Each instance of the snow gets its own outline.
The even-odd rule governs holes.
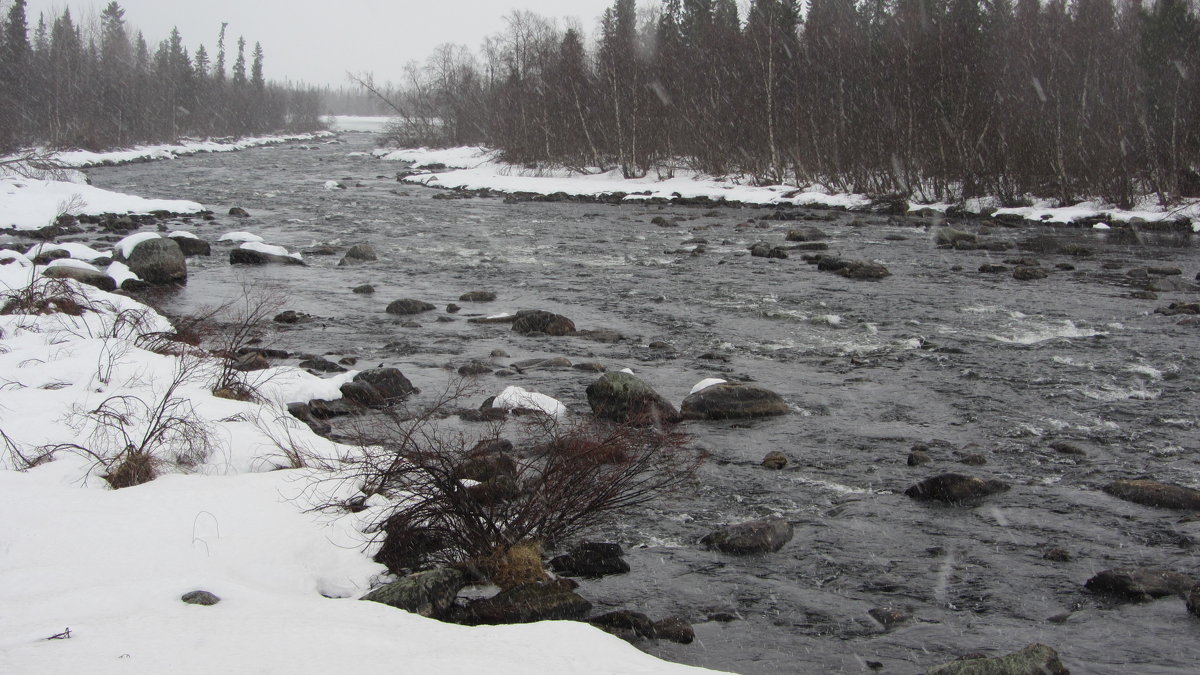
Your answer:
[[[702,380],[692,387],[689,393],[689,395],[693,394],[715,385],[726,383],[728,381],[717,378],[707,378]]]
[[[483,146],[463,146],[439,149],[424,148],[402,149],[387,152],[380,157],[385,161],[401,161],[410,162],[419,167],[432,164],[442,164],[450,168],[471,168],[489,166],[499,169],[504,169],[508,166],[493,161],[498,153]]]
[[[53,154],[53,160],[64,166],[80,168],[145,161],[161,160],[204,153],[230,152],[294,141],[309,141],[331,137],[333,134],[329,132],[312,133],[213,140],[196,140],[186,139],[174,144],[140,145],[127,149],[96,152],[83,150],[58,151]]]
[[[204,210],[203,206],[193,201],[151,199],[105,190],[84,184],[65,181],[30,179],[11,177],[0,177],[0,227],[12,227],[19,230],[39,229],[53,224],[59,215],[98,215],[108,213],[129,214],[143,214],[155,211],[166,211],[174,213],[196,213]]]
[[[70,258],[63,258],[50,261],[45,268],[65,267],[74,268],[99,273],[100,269],[86,262]]]
[[[140,280],[137,274],[131,271],[129,267],[122,263],[113,261],[105,270],[105,274],[114,280],[118,288],[121,288],[123,283],[128,280]]]
[[[587,624],[559,621],[517,626],[471,628],[441,623],[358,598],[376,585],[383,568],[369,559],[365,528],[390,505],[377,494],[363,513],[314,510],[323,500],[354,488],[337,476],[308,469],[276,470],[281,458],[271,438],[291,438],[325,457],[352,450],[317,436],[275,406],[213,398],[203,359],[152,354],[138,346],[139,333],[171,330],[166,319],[133,300],[67,281],[95,309],[82,315],[0,316],[0,405],[3,430],[28,457],[45,444],[80,443],[98,450],[106,447],[82,414],[116,395],[158,400],[180,363],[195,363],[196,380],[186,379],[177,391],[211,433],[213,452],[191,471],[165,464],[165,474],[144,485],[113,491],[98,477],[102,470],[83,453],[58,450],[51,461],[24,472],[12,470],[16,457],[0,449],[0,607],[0,673],[368,672],[385,663],[401,663],[415,672],[470,672],[485,664],[494,673],[689,673],[710,672],[660,661]],[[338,398],[337,387],[355,373],[324,380],[293,367],[258,372],[266,398],[281,401]],[[3,250],[0,257],[18,262],[0,267],[0,287],[19,288],[27,283],[25,255]],[[219,605],[204,607],[182,604],[181,594],[202,589],[221,597]],[[513,391],[512,399],[541,406],[552,398]],[[127,321],[130,311],[143,312],[143,323],[136,328]],[[136,438],[144,421],[132,418],[129,431]],[[69,630],[70,638],[47,640]]]
[[[168,238],[180,238],[195,239],[199,239],[198,235],[197,235],[192,232],[179,230],[180,231],[174,231],[167,235]]]
[[[560,417],[566,413],[566,406],[554,398],[539,393],[531,392],[516,386],[509,386],[493,399],[492,407],[505,409],[522,408],[538,410],[554,417]]]
[[[334,180],[328,180],[324,182],[323,187],[326,191],[333,191],[339,189],[339,183]]]
[[[106,256],[106,253],[102,253],[83,244],[67,242],[58,244],[52,243],[43,243],[32,246],[25,255],[31,259],[43,254],[56,251],[64,251],[68,253],[71,258],[87,261],[91,261]]]
[[[335,131],[350,132],[382,133],[398,118],[389,116],[364,116],[334,115],[324,119],[329,127]]]
[[[251,250],[265,254],[289,257],[293,258],[297,260],[303,260],[299,253],[289,253],[285,247],[265,244],[260,241],[245,241],[239,248]]]
[[[138,245],[146,241],[160,238],[159,234],[152,232],[142,232],[130,235],[122,239],[114,246],[114,250],[119,251],[121,257],[127,259],[131,256]]]
[[[229,232],[221,236],[217,241],[238,243],[243,242],[256,242],[260,243],[264,241],[263,237],[249,232],[236,231],[234,232]]]

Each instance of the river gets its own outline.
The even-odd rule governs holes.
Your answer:
[[[1090,250],[1091,256],[937,249],[934,219],[801,210],[817,220],[801,223],[767,220],[771,209],[634,204],[508,203],[499,198],[433,199],[437,191],[396,182],[397,166],[368,157],[375,136],[345,133],[339,143],[277,147],[88,170],[95,185],[145,196],[197,200],[217,212],[218,220],[187,225],[210,242],[230,230],[248,230],[295,251],[319,244],[371,243],[381,256],[378,263],[338,268],[339,256],[305,256],[309,266],[230,267],[227,246],[190,261],[190,284],[163,300],[165,309],[183,314],[236,294],[244,283],[280,291],[286,308],[315,315],[313,323],[275,327],[271,347],[398,366],[426,393],[441,389],[451,369],[476,358],[501,365],[530,358],[559,356],[633,370],[676,405],[706,376],[751,381],[782,394],[794,413],[754,422],[690,422],[685,429],[710,456],[695,487],[600,528],[592,539],[621,542],[633,571],[584,584],[579,591],[598,607],[685,616],[697,630],[695,644],[649,643],[640,647],[665,659],[744,673],[915,672],[972,652],[1002,655],[1038,641],[1055,647],[1075,673],[1191,673],[1197,668],[1199,621],[1174,597],[1144,604],[1115,604],[1087,593],[1082,583],[1104,568],[1147,565],[1200,574],[1195,545],[1200,525],[1172,512],[1121,502],[1098,489],[1114,479],[1141,476],[1192,486],[1200,485],[1198,327],[1152,311],[1173,301],[1196,302],[1196,292],[1163,292],[1157,300],[1131,299],[1133,267],[1175,266],[1189,282],[1200,269],[1197,241],[1143,233],[1139,241],[1080,228],[992,228],[984,233],[993,240],[1019,242],[1044,233]],[[795,251],[784,261],[750,257],[746,248],[759,240],[781,245],[788,228],[816,226],[828,234],[831,254],[883,262],[893,275],[879,282],[846,280],[806,264]],[[779,514],[795,525],[795,538],[778,553],[739,557],[703,550],[696,541],[717,525]],[[541,308],[569,316],[580,329],[612,329],[626,336],[618,343],[515,335],[505,326],[469,324],[464,315]],[[947,470],[1003,480],[1013,488],[974,507],[929,506],[904,496],[906,487]],[[556,397],[576,412],[588,411],[584,389],[597,375],[568,369],[482,377],[491,395],[511,383]],[[976,270],[1012,257],[1036,257],[1050,276],[1032,282]],[[417,298],[439,306],[406,328],[383,308],[398,298]],[[441,309],[466,291],[495,290],[499,300],[452,316]],[[867,613],[874,608],[899,608],[910,618],[887,630]],[[915,444],[928,444],[932,464],[910,468],[906,459]],[[759,466],[768,451],[781,450],[791,461],[781,472]],[[1074,442],[1087,456],[1066,455],[1049,448],[1052,441]],[[1043,558],[1054,547],[1070,553],[1066,563]],[[223,215],[235,205],[251,212],[246,220]],[[356,295],[351,288],[374,283],[375,295]],[[650,224],[657,215],[676,222],[675,228]],[[346,190],[324,190],[328,180],[342,181]],[[978,222],[953,225],[978,233]]]

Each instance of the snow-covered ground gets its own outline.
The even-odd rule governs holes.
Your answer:
[[[318,436],[282,411],[283,402],[339,397],[338,387],[351,373],[324,380],[295,368],[274,368],[254,376],[267,403],[238,402],[212,396],[212,363],[197,355],[171,356],[145,350],[139,335],[171,329],[165,318],[129,299],[65,281],[89,309],[80,314],[0,315],[0,431],[0,550],[0,673],[58,673],[371,672],[389,666],[416,673],[678,673],[703,671],[660,661],[597,629],[574,622],[475,628],[444,624],[375,603],[357,601],[384,570],[364,553],[364,526],[388,504],[381,498],[360,514],[309,511],[340,483],[320,480],[333,475],[289,466],[274,439],[286,439],[324,457],[352,451]],[[50,461],[21,472],[19,455],[33,459],[47,445],[72,443],[102,455],[120,451],[129,437],[140,440],[150,417],[135,400],[151,404],[166,400],[206,432],[210,452],[181,467],[177,443],[155,448],[165,474],[143,486],[109,489],[97,461],[80,450],[57,450]],[[19,252],[0,252],[0,291],[6,295],[26,287],[34,273]],[[195,589],[215,593],[222,602],[209,607],[184,604],[180,596]],[[94,411],[119,405],[127,416],[118,427],[104,427]]]
[[[316,132],[310,133],[266,136],[235,139],[197,140],[185,139],[173,144],[140,145],[125,149],[101,151],[73,150],[54,152],[51,159],[64,166],[78,168],[105,165],[122,164],[141,161],[161,160],[204,153],[229,152],[296,141],[311,141],[333,137],[333,132]]]
[[[626,179],[617,171],[585,173],[559,168],[530,169],[498,161],[496,152],[483,147],[458,147],[445,149],[420,148],[376,151],[375,156],[385,160],[412,162],[416,168],[441,164],[449,170],[406,176],[406,182],[450,189],[488,189],[509,193],[528,193],[544,195],[563,193],[575,196],[598,197],[624,192],[626,201],[680,198],[705,198],[759,205],[867,209],[873,202],[867,195],[834,193],[819,186],[798,187],[785,185],[756,186],[736,177],[714,177],[679,169],[673,177],[661,178],[652,174],[639,178]],[[1016,215],[1033,222],[1067,223],[1082,219],[1105,218],[1114,222],[1129,222],[1136,219],[1148,222],[1189,218],[1195,231],[1200,232],[1200,200],[1194,200],[1173,209],[1164,209],[1148,197],[1134,210],[1121,210],[1112,205],[1092,201],[1062,206],[1051,200],[1039,200],[1032,207],[995,209],[995,215]],[[925,204],[909,202],[909,211],[929,210],[945,212],[952,204]],[[972,200],[962,205],[966,210],[978,213],[991,206],[984,200]]]
[[[398,118],[387,116],[362,116],[335,115],[325,118],[326,123],[333,131],[352,132],[380,133],[386,130],[387,126]]]

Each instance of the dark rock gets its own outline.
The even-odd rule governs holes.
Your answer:
[[[321,356],[315,356],[302,360],[298,363],[299,367],[312,371],[324,373],[338,373],[347,372],[347,369]]]
[[[249,217],[250,214],[244,209],[240,207],[233,207],[229,210],[228,215],[236,217]]]
[[[907,460],[907,466],[921,466],[926,465],[932,462],[932,458],[926,450],[916,449],[911,450]]]
[[[753,245],[749,248],[750,253],[752,257],[758,257],[776,259],[788,259],[788,254],[781,247],[773,247],[768,244],[760,242]]]
[[[485,483],[501,476],[515,477],[517,470],[517,466],[515,462],[507,453],[512,450],[512,445],[506,441],[508,450],[503,449],[485,448],[481,450],[474,450],[464,462],[454,469],[454,477],[460,479],[467,479]]]
[[[620,610],[599,615],[588,619],[589,623],[622,638],[645,639],[654,639],[656,635],[653,623],[648,616],[639,612]]]
[[[1150,300],[1156,300],[1159,298],[1158,294],[1152,291],[1143,290],[1141,291],[1136,291],[1132,292],[1127,296],[1133,299]]]
[[[935,235],[935,244],[939,247],[957,247],[960,243],[976,244],[979,238],[975,234],[957,230],[947,227],[938,230]]]
[[[513,322],[512,331],[524,335],[535,333],[541,333],[553,336],[562,336],[571,334],[576,331],[575,324],[569,319],[563,316],[549,312],[539,310],[519,314]]]
[[[369,407],[385,407],[401,401],[410,395],[419,391],[397,368],[376,368],[361,372],[354,377],[352,381],[341,385],[341,391],[346,398]]]
[[[652,424],[667,423],[676,423],[681,421],[680,413],[665,399],[646,383],[633,375],[621,372],[605,374],[587,387],[586,394],[593,413],[596,417],[619,422],[646,423]]]
[[[358,294],[367,294],[365,295],[373,294],[375,290],[374,286],[370,284],[365,284],[356,287],[352,289],[352,292]]]
[[[1169,306],[1156,308],[1155,313],[1168,316],[1181,315],[1200,315],[1200,303],[1190,303],[1172,302]]]
[[[814,242],[823,240],[828,238],[827,234],[819,229],[814,227],[806,227],[804,228],[788,230],[786,237],[786,241],[797,242]]]
[[[868,610],[868,614],[887,630],[911,620],[911,615],[901,609],[892,607],[878,607]]]
[[[334,255],[338,252],[338,248],[329,244],[319,244],[302,250],[305,255],[324,256],[330,256]]]
[[[462,308],[458,305],[454,303],[449,303],[444,310],[448,313],[454,314],[459,312]]]
[[[967,454],[960,456],[959,460],[962,464],[970,466],[982,466],[987,464],[987,459],[984,455],[972,453],[973,454]]]
[[[778,551],[793,538],[794,531],[792,523],[780,518],[773,518],[768,520],[754,521],[724,527],[705,536],[701,541],[706,547],[727,553],[740,555]]]
[[[510,367],[519,372],[541,369],[544,370],[552,370],[569,368],[573,365],[570,360],[564,357],[553,357],[555,358],[532,359],[512,363]]]
[[[607,543],[583,543],[572,549],[569,553],[555,557],[549,563],[551,569],[558,574],[571,577],[596,578],[611,575],[629,573],[630,567],[623,557],[623,551],[619,545]]]
[[[473,291],[462,294],[459,298],[459,301],[464,302],[491,302],[497,300],[497,294],[490,291]]]
[[[925,675],[1069,675],[1069,671],[1064,667],[1055,650],[1043,644],[1033,644],[1017,652],[998,658],[973,657],[937,666],[926,671]]]
[[[1147,274],[1161,276],[1177,276],[1182,275],[1182,270],[1176,267],[1169,267],[1154,266],[1147,268]]]
[[[614,344],[623,340],[624,336],[620,333],[616,331],[608,329],[594,329],[575,332],[573,336],[595,342],[607,344]]]
[[[878,263],[858,260],[848,262],[843,266],[836,270],[836,273],[845,278],[860,280],[878,280],[890,276],[890,271],[883,265]]]
[[[1029,266],[1020,266],[1013,269],[1012,277],[1017,280],[1024,281],[1043,279],[1048,277],[1048,272],[1039,267]]]
[[[461,571],[447,568],[440,568],[409,575],[369,593],[360,599],[381,603],[430,618],[441,618],[445,617],[459,591],[467,584],[467,578]]]
[[[1057,452],[1064,454],[1078,456],[1086,456],[1087,452],[1075,444],[1065,441],[1056,441],[1051,443],[1049,447]]]
[[[306,314],[292,310],[285,310],[273,318],[273,322],[284,324],[295,324],[308,321],[312,318]]]
[[[414,299],[401,299],[392,302],[387,306],[385,311],[390,314],[399,315],[412,315],[429,311],[434,310],[435,306],[427,302]]]
[[[122,260],[123,256],[117,253],[117,259],[124,263],[144,281],[155,284],[186,283],[188,273],[185,257],[179,245],[171,239],[155,238],[143,241],[134,248],[127,259]]]
[[[997,480],[986,480],[971,476],[952,473],[946,473],[928,479],[906,490],[905,494],[911,498],[923,501],[937,501],[954,504],[974,502],[987,496],[1009,490],[1009,485]]]
[[[1172,595],[1185,596],[1196,583],[1192,577],[1172,571],[1145,567],[1140,568],[1119,568],[1106,570],[1094,576],[1085,583],[1085,587],[1092,592],[1112,596],[1126,601],[1143,602]]]
[[[772,470],[781,470],[787,466],[788,460],[785,454],[779,451],[770,451],[764,458],[761,465]]]
[[[249,352],[238,357],[233,366],[234,370],[241,372],[247,372],[264,370],[270,368],[270,364],[263,354],[256,352]]]
[[[672,220],[666,218],[662,216],[656,216],[650,220],[651,223],[660,227],[675,227],[676,223]]]
[[[1186,606],[1188,610],[1193,616],[1200,617],[1200,585],[1191,587],[1186,599]]]
[[[359,414],[364,411],[362,406],[351,400],[343,398],[331,401],[316,399],[310,400],[307,405],[311,416],[319,420],[326,420],[346,416]]]
[[[1155,277],[1147,284],[1145,289],[1157,292],[1187,292],[1191,293],[1200,291],[1200,286],[1176,278],[1160,277]]]
[[[220,598],[211,592],[201,590],[197,590],[184,594],[181,598],[182,602],[193,605],[210,606],[220,603]]]
[[[170,237],[180,248],[185,257],[202,256],[211,256],[211,247],[210,243],[196,237],[180,236]]]
[[[81,283],[87,284],[106,291],[113,291],[117,289],[116,281],[103,272],[77,267],[65,266],[48,267],[42,271],[42,276],[55,279],[72,279]]]
[[[378,260],[377,254],[372,246],[368,244],[358,244],[353,246],[348,250],[339,263],[339,266],[345,266],[365,262],[369,262]]]
[[[313,432],[323,436],[331,433],[332,427],[327,423],[315,417],[307,403],[289,403],[287,407],[288,412],[297,419],[305,423]]]
[[[1184,510],[1200,510],[1200,491],[1190,488],[1148,480],[1118,480],[1104,487],[1104,492],[1121,499],[1146,506]]]
[[[306,265],[303,261],[291,256],[273,254],[240,247],[230,251],[230,264],[237,265],[263,265],[274,264],[297,265],[301,266]]]
[[[685,398],[681,407],[681,412],[684,419],[706,419],[713,420],[749,418],[789,414],[790,410],[785,401],[776,393],[757,386],[745,384],[725,383],[708,387]]]
[[[653,630],[656,638],[683,644],[691,644],[695,639],[695,633],[690,623],[684,618],[677,616],[672,616],[653,623]]]
[[[580,620],[590,612],[592,604],[573,592],[551,583],[531,583],[516,586],[506,590],[491,598],[474,601],[467,605],[456,618],[462,623],[469,625],[490,625],[524,623],[546,620]]]
[[[478,361],[473,361],[459,367],[457,370],[458,374],[465,377],[472,377],[490,373],[494,370],[489,364]]]
[[[41,253],[33,258],[32,262],[36,265],[40,266],[44,266],[55,260],[62,259],[66,259],[72,257],[68,251],[60,249],[56,249]]]
[[[579,371],[595,373],[604,373],[608,369],[603,364],[595,362],[586,362],[573,365],[572,368]]]
[[[981,273],[1004,273],[1009,271],[1009,269],[1006,265],[989,263],[985,263],[979,267],[978,271]]]
[[[1044,552],[1043,559],[1053,562],[1068,562],[1072,560],[1070,553],[1064,549],[1060,548],[1052,548]]]

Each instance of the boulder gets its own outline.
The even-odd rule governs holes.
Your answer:
[[[287,411],[294,417],[307,425],[313,432],[323,436],[332,432],[332,427],[328,423],[316,418],[313,414],[308,403],[302,403],[296,402],[287,404]]]
[[[466,576],[459,570],[447,568],[440,568],[409,575],[369,593],[360,599],[380,603],[430,618],[444,618],[458,593],[467,583]]]
[[[459,298],[459,301],[466,302],[491,302],[497,300],[497,294],[490,291],[473,291],[462,294]]]
[[[780,451],[770,451],[764,458],[761,464],[767,469],[776,470],[781,470],[787,466],[788,460],[785,454]]]
[[[107,291],[114,291],[117,287],[115,280],[103,272],[84,268],[63,265],[44,269],[42,275],[47,278],[62,279],[68,278]]]
[[[777,393],[757,386],[745,384],[725,383],[707,387],[688,396],[682,403],[681,412],[684,419],[705,419],[714,420],[762,417],[788,414],[790,410],[787,404]]]
[[[907,459],[907,466],[922,466],[932,462],[932,458],[926,449],[913,448],[910,453]]]
[[[1019,651],[1002,657],[992,658],[968,658],[937,666],[926,671],[926,675],[1069,675],[1069,671],[1063,665],[1056,651],[1052,648],[1043,644],[1033,644]]]
[[[1196,583],[1195,579],[1187,575],[1167,570],[1145,567],[1137,568],[1118,568],[1102,571],[1091,578],[1085,583],[1085,587],[1092,592],[1111,596],[1126,601],[1142,602],[1172,595],[1185,596]]]
[[[648,616],[640,612],[620,610],[599,615],[588,619],[589,623],[617,636],[630,641],[642,639],[653,639],[657,636],[654,628],[654,624]]]
[[[127,260],[120,260],[119,251],[117,256],[118,260],[124,263],[144,281],[155,284],[186,283],[188,273],[185,256],[179,245],[173,240],[160,237],[143,241],[135,246]]]
[[[978,242],[978,238],[975,234],[946,227],[938,230],[935,235],[935,244],[939,247],[953,248],[963,244],[968,244],[973,245]]]
[[[263,265],[274,264],[297,265],[301,266],[306,265],[303,261],[292,256],[275,254],[239,247],[230,251],[230,264],[237,265]]]
[[[786,237],[786,241],[797,242],[814,242],[823,240],[828,238],[827,234],[819,229],[814,227],[806,227],[804,228],[788,230]]]
[[[759,242],[751,246],[749,250],[752,257],[758,257],[776,259],[787,259],[788,255],[781,247],[773,247],[766,243]]]
[[[339,263],[339,266],[345,266],[363,262],[369,262],[378,260],[377,254],[372,246],[368,244],[357,244],[350,248]]]
[[[512,324],[512,331],[524,335],[535,333],[541,333],[553,336],[562,336],[571,334],[576,331],[575,324],[569,319],[563,316],[549,312],[538,310],[519,314]]]
[[[211,606],[219,603],[221,598],[210,592],[202,590],[197,590],[184,594],[181,598],[182,602],[188,604],[204,606]]]
[[[385,407],[401,401],[419,391],[397,368],[375,368],[358,373],[353,380],[342,385],[340,389],[344,396],[351,401],[370,407]]]
[[[229,209],[228,215],[236,217],[243,217],[241,218],[249,217],[250,214],[243,208],[239,207],[233,207]]]
[[[1146,506],[1184,510],[1200,510],[1200,491],[1190,488],[1148,480],[1118,480],[1104,487],[1104,492],[1121,499]]]
[[[630,567],[623,557],[623,551],[619,545],[614,543],[583,543],[572,549],[569,553],[555,557],[549,563],[551,569],[559,575],[571,577],[596,578],[611,575],[629,573]]]
[[[356,294],[363,294],[367,295],[372,294],[375,292],[374,286],[370,284],[363,284],[352,289],[352,292]]]
[[[767,520],[753,521],[727,526],[713,532],[701,539],[701,543],[708,548],[732,554],[741,555],[757,553],[776,552],[792,539],[794,532],[792,523],[780,518],[773,518]]]
[[[653,623],[653,629],[656,638],[663,639],[682,644],[691,644],[695,639],[695,633],[690,623],[684,618],[677,616],[672,616]]]
[[[346,368],[321,356],[312,356],[299,361],[298,366],[307,370],[320,373],[338,373],[347,372]]]
[[[837,274],[846,278],[860,280],[877,280],[885,278],[891,275],[889,270],[883,265],[878,263],[858,260],[853,260],[836,270]]]
[[[953,504],[967,503],[976,501],[990,495],[1011,489],[1007,484],[997,480],[986,480],[971,476],[953,473],[947,473],[929,478],[906,490],[905,494],[911,498],[921,501],[936,501]]]
[[[258,352],[248,352],[239,356],[235,361],[233,365],[233,369],[240,372],[248,372],[265,370],[271,367],[269,362],[264,355]]]
[[[1048,277],[1048,272],[1040,267],[1025,265],[1027,266],[1019,266],[1013,269],[1012,276],[1015,280],[1026,281],[1044,279]]]
[[[180,248],[185,257],[200,256],[211,256],[211,247],[210,243],[196,237],[178,236],[168,237],[177,244]]]
[[[427,302],[414,299],[402,299],[391,302],[387,307],[385,311],[390,314],[399,315],[412,315],[434,310],[435,306]]]
[[[676,423],[682,420],[679,412],[650,386],[635,376],[621,372],[612,372],[604,375],[587,387],[586,392],[589,404],[595,416],[600,418],[618,422],[651,423]]]
[[[592,604],[573,592],[556,583],[527,583],[505,590],[491,598],[471,602],[456,617],[460,623],[471,625],[490,625],[524,623],[548,620],[582,620],[591,610]]]
[[[911,615],[907,612],[901,609],[893,607],[878,607],[868,610],[868,614],[884,628],[889,629],[906,622],[911,619]]]

